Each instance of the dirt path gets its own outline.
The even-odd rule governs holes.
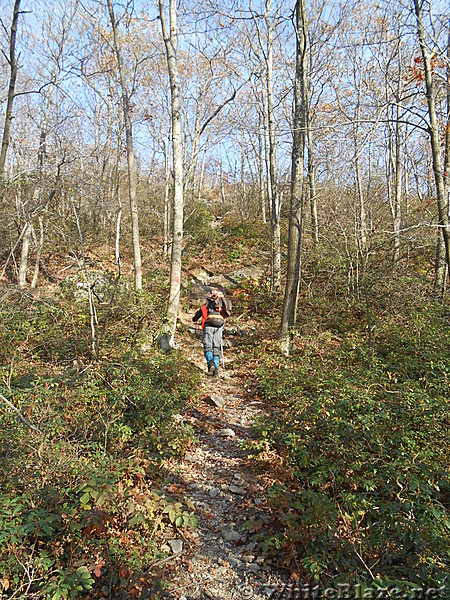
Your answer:
[[[185,418],[194,428],[199,442],[176,468],[175,476],[177,481],[183,484],[185,498],[189,498],[194,506],[199,523],[193,537],[177,540],[178,550],[182,547],[182,553],[173,561],[170,571],[165,573],[165,578],[169,583],[166,597],[176,600],[208,599],[223,600],[251,599],[258,600],[277,597],[283,586],[283,577],[267,565],[245,526],[247,520],[256,517],[264,519],[267,481],[266,474],[257,474],[242,444],[254,436],[252,426],[262,408],[258,402],[244,402],[243,391],[243,382],[233,370],[231,363],[223,370],[221,365],[219,378],[207,377],[200,341],[196,345],[192,362],[205,373],[200,402],[191,408]],[[210,399],[213,394],[217,401],[224,402],[224,407],[217,407]],[[191,356],[193,346],[184,349]]]

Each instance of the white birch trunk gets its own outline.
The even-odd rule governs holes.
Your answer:
[[[177,23],[176,0],[169,0],[170,31],[167,25],[165,14],[165,0],[159,0],[159,13],[166,52],[171,89],[172,127],[172,141],[174,184],[173,219],[173,230],[169,295],[166,320],[161,327],[158,337],[158,344],[164,350],[170,350],[174,348],[174,339],[177,321],[181,286],[181,276],[184,207],[183,180],[183,156],[181,122],[181,106],[177,51]]]

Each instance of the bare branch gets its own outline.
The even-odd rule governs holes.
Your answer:
[[[21,413],[6,397],[1,394],[0,395],[0,399],[4,401],[12,410],[16,412],[17,415],[24,425],[25,425],[37,433],[41,434],[42,432],[36,427],[27,419]]]

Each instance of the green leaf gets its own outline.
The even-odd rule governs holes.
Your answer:
[[[433,507],[432,507],[431,511],[434,516],[437,520],[440,520],[441,516],[441,515],[437,509]]]
[[[191,527],[195,528],[198,527],[198,519],[195,515],[191,515],[190,519],[190,523]]]
[[[90,494],[91,493],[87,492],[83,494],[80,499],[80,504],[84,506],[85,505],[89,502],[90,498]]]

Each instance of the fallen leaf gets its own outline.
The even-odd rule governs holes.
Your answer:
[[[95,566],[95,571],[94,569],[93,573],[98,579],[101,575],[101,570],[105,563],[104,562],[102,558],[100,557],[97,562]]]

